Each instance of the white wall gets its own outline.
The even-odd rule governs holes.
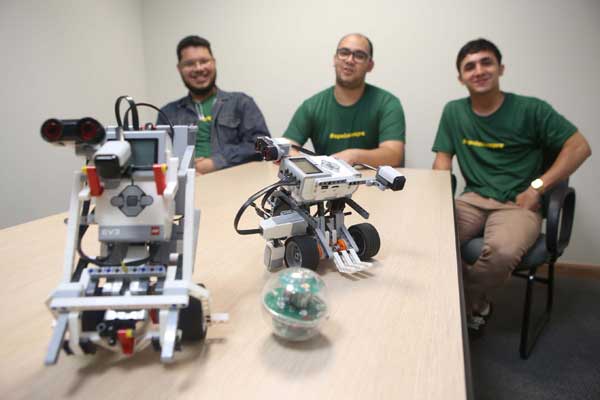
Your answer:
[[[158,0],[148,0],[143,3],[144,38],[149,98],[161,104],[185,94],[176,69],[175,45],[187,34],[197,34],[210,39],[217,60],[219,85],[224,89],[245,91],[254,97],[265,115],[272,134],[281,136],[298,104],[309,96],[333,83],[332,57],[338,40],[343,34],[356,31],[364,33],[373,40],[375,67],[368,80],[395,93],[402,101],[407,119],[407,167],[430,168],[433,158],[431,148],[443,106],[449,100],[467,95],[456,79],[455,58],[460,47],[468,40],[482,36],[495,41],[505,56],[506,72],[501,84],[504,90],[540,97],[548,101],[578,126],[591,143],[596,152],[600,152],[600,141],[596,133],[596,115],[599,105],[600,81],[597,77],[600,58],[600,3],[596,0],[499,1],[443,0],[413,1],[400,0],[364,2],[352,0],[306,1],[179,1],[168,7]],[[600,264],[600,247],[595,233],[600,225],[600,216],[595,205],[600,193],[594,171],[600,164],[596,155],[586,163],[571,180],[578,193],[575,229],[569,249],[562,261]]]
[[[354,30],[365,33],[373,40],[376,65],[368,80],[395,93],[401,99],[407,118],[407,167],[429,168],[434,157],[430,150],[443,106],[450,99],[466,96],[466,91],[457,83],[454,62],[457,51],[468,40],[481,36],[494,40],[503,52],[506,69],[502,89],[545,99],[577,125],[590,142],[596,154],[600,149],[595,120],[600,98],[600,81],[597,77],[600,54],[600,2],[593,0],[474,1],[470,0],[377,1],[335,0],[325,1],[249,0],[206,1],[192,0],[170,1],[147,0],[139,1],[68,2],[53,1],[42,10],[19,3],[0,3],[0,41],[4,63],[0,63],[0,73],[9,89],[1,94],[2,120],[14,134],[1,136],[1,149],[6,168],[2,172],[2,195],[11,202],[1,211],[2,227],[64,209],[68,190],[62,178],[72,155],[63,149],[53,149],[38,139],[39,124],[48,116],[92,114],[111,124],[114,95],[128,93],[159,106],[186,93],[175,68],[177,42],[186,34],[198,34],[211,40],[218,64],[219,84],[225,90],[242,90],[252,95],[260,106],[274,135],[281,135],[300,101],[333,83],[332,57],[338,38]],[[600,162],[595,154],[571,179],[578,192],[576,223],[571,245],[563,261],[600,264],[600,248],[595,233],[600,223],[600,215],[594,206],[600,195],[595,174]],[[17,142],[39,161],[44,161],[43,178],[26,173],[37,167],[12,150]],[[85,60],[85,68],[73,63],[61,64],[61,59],[75,60],[92,48],[96,54]],[[88,9],[96,30],[73,19],[85,16]],[[33,196],[31,188],[42,188],[44,203]],[[83,103],[81,94],[94,92],[94,97]],[[23,195],[17,191],[26,191],[27,204],[23,206]],[[67,35],[61,31],[61,23],[67,27]],[[42,203],[53,207],[40,209]]]
[[[77,170],[83,161],[75,157],[73,149],[51,146],[42,140],[39,133],[42,122],[51,117],[68,118],[94,117],[104,124],[114,124],[113,106],[116,96],[127,93],[141,99],[146,97],[142,37],[141,1],[69,1],[65,0],[35,1],[23,1],[1,0],[0,5],[0,76],[3,84],[0,93],[0,119],[1,123],[0,150],[2,165],[0,169],[0,228],[20,223],[66,210],[72,180],[67,172]]]

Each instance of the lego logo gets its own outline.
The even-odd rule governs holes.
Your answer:
[[[151,234],[152,236],[156,236],[160,234],[160,227],[158,226],[152,226],[151,229]]]

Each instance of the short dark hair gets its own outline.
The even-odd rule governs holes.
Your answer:
[[[369,48],[369,54],[370,58],[373,58],[373,45],[371,41],[368,37],[363,34],[357,33],[352,33],[344,36],[340,39],[338,43],[338,48],[340,44],[345,38],[346,38],[350,36],[358,36],[363,38],[367,41]]]
[[[495,44],[490,41],[483,38],[478,38],[467,43],[461,48],[457,56],[456,62],[456,66],[459,73],[460,73],[460,67],[463,60],[467,55],[476,53],[485,50],[493,52],[496,57],[499,64],[501,64],[502,56],[498,48]]]
[[[190,47],[203,47],[207,48],[212,57],[211,45],[209,41],[201,37],[195,35],[191,35],[184,38],[178,43],[177,47],[177,51],[178,61],[182,60],[181,59],[181,53],[185,48]]]

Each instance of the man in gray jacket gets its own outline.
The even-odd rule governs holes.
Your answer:
[[[198,125],[195,152],[195,166],[198,173],[202,174],[252,161],[258,160],[254,145],[257,136],[270,136],[263,115],[252,98],[242,92],[225,92],[216,87],[216,60],[213,56],[210,44],[206,39],[196,36],[188,36],[181,40],[177,47],[178,62],[177,67],[183,82],[189,91],[188,95],[164,106],[161,110],[164,114],[159,114],[157,125],[167,125],[169,120],[173,125]]]

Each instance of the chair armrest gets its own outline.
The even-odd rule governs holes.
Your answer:
[[[545,194],[547,202],[546,242],[546,246],[549,252],[555,259],[561,255],[569,243],[573,225],[576,195],[574,189],[568,186],[567,182],[562,182]]]
[[[451,184],[452,192],[453,196],[456,195],[457,181],[457,179],[454,173],[451,173]]]

